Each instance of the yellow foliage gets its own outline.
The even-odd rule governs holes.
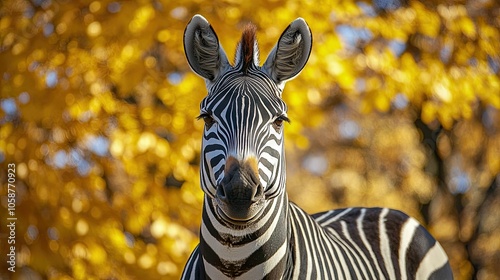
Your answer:
[[[31,1],[5,0],[0,8],[0,182],[6,186],[7,164],[16,163],[17,205],[17,240],[22,271],[15,274],[11,279],[24,279],[33,274],[47,279],[178,279],[189,253],[197,245],[203,198],[199,185],[198,169],[203,123],[194,119],[199,113],[199,103],[206,94],[204,82],[190,71],[183,54],[182,40],[184,28],[193,14],[200,13],[210,20],[230,58],[233,54],[243,25],[250,21],[258,25],[258,37],[263,61],[288,23],[302,16],[312,28],[314,44],[308,65],[297,79],[288,83],[283,94],[292,123],[286,127],[286,144],[289,173],[288,188],[291,199],[309,211],[360,205],[396,207],[426,222],[451,256],[456,279],[466,279],[474,275],[499,276],[494,264],[500,248],[494,238],[498,233],[498,219],[483,217],[491,205],[499,205],[497,196],[486,196],[487,187],[500,171],[500,77],[500,28],[493,12],[500,7],[494,0],[468,5],[399,0],[395,8],[383,7],[382,1],[183,1]],[[309,166],[310,157],[324,158],[327,166]],[[5,222],[8,204],[1,200],[0,219]]]

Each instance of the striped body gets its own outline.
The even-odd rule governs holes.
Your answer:
[[[273,265],[280,262],[285,267],[283,276],[268,275],[267,279],[437,279],[452,279],[450,266],[441,247],[418,222],[399,211],[382,208],[355,208],[341,209],[320,213],[310,216],[294,204],[289,204],[289,232],[286,239],[276,247],[278,260],[274,260]],[[201,261],[199,247],[197,247],[186,264],[183,279],[233,279],[222,273],[215,273],[209,277],[204,276],[205,266]],[[238,275],[235,279],[261,279],[265,272],[262,268],[256,275],[250,268]],[[212,231],[202,229],[202,235],[219,235],[215,228],[211,228]],[[250,256],[258,246],[247,246],[249,251],[243,257]],[[279,227],[270,228],[271,232],[278,231]],[[206,265],[213,267],[214,263]],[[213,240],[213,244],[219,243]],[[254,244],[251,240],[248,244]]]
[[[205,194],[199,245],[192,253],[184,269],[182,279],[414,279],[452,279],[448,258],[439,244],[416,220],[398,211],[384,208],[355,208],[341,209],[310,215],[289,201],[285,190],[286,176],[284,145],[284,123],[288,122],[287,108],[281,97],[285,82],[298,75],[308,59],[312,44],[312,37],[305,20],[297,19],[286,29],[263,65],[259,66],[255,29],[251,27],[245,30],[237,50],[234,66],[229,63],[213,29],[203,17],[196,15],[186,27],[184,43],[187,59],[193,71],[205,79],[209,95],[201,102],[199,118],[205,121],[203,136],[200,170],[201,187]]]

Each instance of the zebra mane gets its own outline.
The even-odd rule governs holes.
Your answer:
[[[259,53],[258,46],[256,38],[256,31],[257,29],[255,25],[251,24],[247,24],[244,29],[243,34],[242,32],[242,37],[238,45],[235,58],[235,65],[241,65],[242,72],[246,74],[248,69],[253,62],[255,67],[259,65]]]

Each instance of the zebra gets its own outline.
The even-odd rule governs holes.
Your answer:
[[[439,243],[414,219],[399,211],[385,208],[345,208],[310,215],[289,200],[285,189],[286,175],[283,130],[288,121],[287,106],[281,98],[285,83],[298,75],[308,61],[312,46],[312,33],[304,19],[298,17],[284,31],[264,63],[260,66],[258,45],[256,39],[256,28],[253,24],[245,27],[236,52],[234,63],[230,64],[213,28],[203,16],[195,15],[187,25],[184,34],[184,48],[188,64],[194,72],[205,80],[208,94],[201,102],[199,119],[204,121],[200,169],[200,181],[204,196],[199,244],[191,254],[184,268],[181,279],[410,279],[453,279],[447,255]]]

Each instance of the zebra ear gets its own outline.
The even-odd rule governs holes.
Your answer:
[[[230,65],[226,55],[219,43],[217,35],[207,20],[202,15],[195,15],[187,25],[184,34],[184,50],[189,64],[192,70],[199,75],[209,81],[213,81]]]
[[[297,76],[304,67],[308,60],[312,46],[312,34],[305,20],[301,18],[296,18],[285,30],[266,60],[262,68],[277,84],[283,83]]]

